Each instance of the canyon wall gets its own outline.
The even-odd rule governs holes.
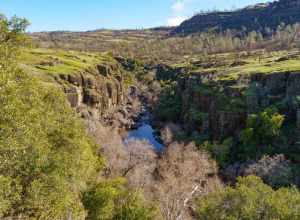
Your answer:
[[[124,87],[124,83],[122,69],[118,64],[99,64],[82,72],[69,75],[62,74],[55,80],[62,86],[71,105],[76,111],[81,113],[82,117],[87,118],[92,118],[96,120],[102,119],[108,116],[108,115],[126,102],[126,90]]]
[[[208,135],[212,140],[222,140],[228,137],[233,137],[239,135],[241,130],[245,127],[247,116],[253,113],[257,113],[269,107],[276,107],[280,113],[285,115],[285,120],[294,123],[300,128],[300,73],[296,72],[286,72],[263,74],[259,73],[255,74],[241,75],[234,79],[219,80],[219,73],[191,73],[179,74],[176,68],[173,73],[177,75],[176,95],[181,97],[181,114],[178,120],[190,134],[195,133]],[[171,70],[167,69],[166,75]],[[158,73],[158,76],[162,74],[163,73]]]

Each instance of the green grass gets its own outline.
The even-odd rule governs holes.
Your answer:
[[[259,51],[257,51],[237,58],[237,54],[231,53],[227,53],[214,55],[207,57],[205,61],[203,61],[203,57],[191,56],[188,58],[186,58],[180,62],[172,65],[175,67],[189,67],[192,73],[204,74],[209,73],[213,73],[218,74],[217,80],[225,81],[229,81],[238,79],[242,75],[248,75],[260,73],[265,74],[288,72],[300,72],[300,55],[299,51],[288,51],[266,52],[262,53]],[[202,64],[200,67],[193,63],[197,62]],[[288,58],[282,61],[277,60],[281,58]],[[242,64],[232,65],[237,61]],[[209,67],[201,67],[206,65]],[[186,61],[189,59],[190,63]]]
[[[25,70],[31,71],[36,73],[53,75],[58,74],[64,74],[68,75],[77,73],[83,71],[96,65],[101,63],[105,64],[109,63],[116,62],[113,58],[108,55],[104,54],[97,54],[81,52],[57,50],[45,49],[39,49],[24,49],[19,59],[20,63],[21,63]]]

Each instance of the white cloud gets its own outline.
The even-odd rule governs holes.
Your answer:
[[[188,11],[189,4],[190,4],[196,0],[173,0],[173,4],[171,6],[172,12],[173,15],[168,18],[167,21],[167,25],[170,26],[176,26],[180,25],[183,21],[187,19],[186,13],[187,14],[189,10]]]
[[[185,6],[185,2],[183,1],[176,1],[172,6],[172,10],[175,12],[182,12],[184,10]]]
[[[177,26],[181,24],[185,19],[186,21],[186,17],[180,16],[176,16],[178,17],[172,17],[167,20],[167,25],[170,26]]]

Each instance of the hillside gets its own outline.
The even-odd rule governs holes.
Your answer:
[[[185,21],[178,27],[171,31],[171,36],[178,35],[187,35],[199,32],[211,30],[223,31],[229,29],[243,30],[252,31],[260,31],[265,33],[269,30],[266,28],[275,29],[282,23],[287,24],[293,24],[300,21],[300,0],[281,0],[270,3],[263,4],[259,4],[252,6],[247,7],[239,10],[226,12],[216,12],[199,14],[195,16],[190,19]]]
[[[159,39],[167,35],[172,28],[166,28],[162,27],[158,28],[139,30],[108,30],[102,29],[93,31],[81,32],[60,31],[52,32],[43,32],[31,33],[30,37],[42,47],[47,48],[58,48],[78,50],[86,50],[91,51],[104,52],[109,50],[113,50],[116,45],[125,45],[129,43],[142,41],[155,39]]]

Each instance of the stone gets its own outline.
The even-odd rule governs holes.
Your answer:
[[[108,66],[102,65],[97,65],[97,67],[99,74],[104,75],[102,76],[106,76],[110,75],[111,71],[111,70]]]
[[[71,106],[72,107],[74,108],[79,106],[79,95],[77,91],[77,88],[73,86],[68,88],[67,89],[66,87],[65,92],[67,96],[67,98]]]
[[[99,94],[94,90],[88,89],[89,90],[85,90],[84,93],[83,99],[84,103],[89,105],[94,106],[96,104],[100,103],[101,99]]]
[[[95,88],[96,84],[97,84],[93,78],[87,77],[88,78],[84,78],[83,81],[83,86],[86,88],[90,88],[91,89]]]
[[[78,86],[82,86],[82,83],[83,85],[82,79],[80,75],[68,75],[68,81],[72,84]]]

